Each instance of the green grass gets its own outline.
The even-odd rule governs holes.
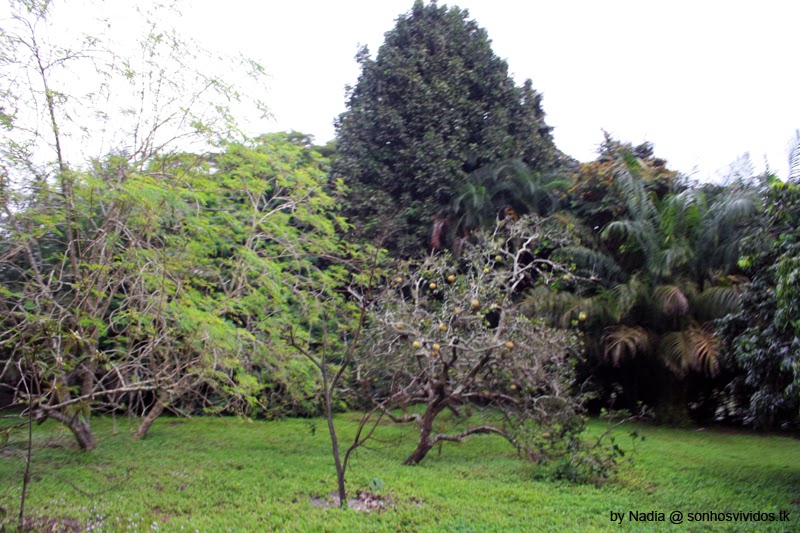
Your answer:
[[[99,449],[88,454],[74,450],[70,436],[57,424],[49,422],[34,431],[35,450],[28,508],[42,529],[46,524],[91,526],[104,531],[271,531],[554,531],[619,529],[610,519],[610,511],[625,512],[623,528],[643,530],[732,530],[785,531],[800,530],[800,441],[787,437],[673,429],[635,425],[647,439],[636,444],[635,465],[623,468],[618,479],[601,487],[555,482],[542,475],[542,468],[518,460],[514,451],[503,439],[479,435],[462,444],[445,444],[440,455],[435,449],[420,466],[406,467],[399,464],[413,448],[417,437],[412,426],[386,426],[378,431],[378,441],[359,451],[348,474],[348,491],[369,490],[389,498],[395,507],[377,514],[315,506],[312,497],[328,497],[336,486],[324,420],[243,421],[208,417],[189,420],[163,418],[156,422],[147,439],[135,443],[130,437],[135,421],[105,418],[94,420]],[[0,457],[0,502],[10,523],[17,512],[24,463],[19,457],[26,435],[15,433]],[[668,524],[671,512],[790,512],[791,522],[748,524],[728,522]],[[628,511],[665,512],[666,523],[630,523]],[[345,437],[354,430],[355,415],[341,415],[337,421]],[[594,420],[589,430],[598,434],[606,425]],[[617,430],[618,442],[626,443],[627,429]]]

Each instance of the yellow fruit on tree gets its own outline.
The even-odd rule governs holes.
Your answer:
[[[435,282],[431,282],[429,285],[429,287],[431,290],[435,290],[437,288],[437,284]]]
[[[419,349],[422,347],[422,343],[419,341],[414,341],[412,345],[413,348],[415,349]]]
[[[473,309],[476,309],[480,307],[480,302],[478,299],[474,299],[471,301],[471,305]]]
[[[438,343],[436,343],[432,345],[432,350],[435,352],[439,352],[441,347],[440,346]]]
[[[450,283],[455,282],[456,278],[456,276],[452,274],[447,277],[449,278],[447,278]]]
[[[508,349],[513,349],[514,347],[514,343],[511,341],[509,341],[505,343],[505,347]]]
[[[482,271],[486,274],[489,274],[491,271],[491,269],[487,267]]]
[[[447,331],[447,325],[440,323],[438,327],[439,330],[443,332],[446,331]]]
[[[517,388],[518,387],[514,384],[513,384],[510,386],[511,390],[516,390]]]
[[[402,277],[397,277],[396,279],[395,277],[395,282],[398,283],[402,283],[403,279]]]

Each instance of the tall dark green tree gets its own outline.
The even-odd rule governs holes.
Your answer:
[[[345,179],[350,188],[350,215],[360,230],[367,234],[388,228],[392,230],[386,241],[388,247],[410,255],[429,245],[433,226],[449,223],[455,191],[474,170],[505,160],[520,159],[535,171],[548,170],[555,165],[557,155],[541,106],[541,97],[528,82],[518,88],[509,74],[506,62],[493,54],[487,33],[461,9],[418,0],[408,14],[400,16],[373,60],[365,48],[357,55],[363,71],[349,98],[347,111],[337,121],[337,145],[339,156],[334,165],[334,174]]]

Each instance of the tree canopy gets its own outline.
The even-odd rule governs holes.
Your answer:
[[[373,60],[365,47],[357,57],[362,69],[357,85],[350,92],[347,110],[337,120],[337,146],[339,156],[334,165],[334,175],[343,177],[350,188],[348,213],[364,234],[392,229],[386,240],[389,247],[407,254],[415,252],[428,246],[434,222],[447,222],[456,190],[474,170],[505,160],[519,159],[534,170],[551,169],[556,161],[556,151],[541,106],[541,95],[534,90],[530,81],[518,88],[509,74],[507,63],[494,54],[487,33],[461,9],[417,1],[409,13],[399,17]]]

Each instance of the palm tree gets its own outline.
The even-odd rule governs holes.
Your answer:
[[[731,187],[709,200],[704,191],[692,188],[657,199],[648,193],[637,171],[642,162],[638,158],[621,157],[616,160],[614,187],[624,200],[627,216],[610,222],[604,226],[594,247],[585,246],[562,250],[577,265],[577,272],[600,278],[606,286],[583,295],[572,293],[539,291],[528,298],[528,305],[535,312],[545,312],[565,326],[580,323],[581,329],[593,336],[597,355],[617,368],[625,363],[651,359],[657,361],[672,377],[661,383],[664,392],[683,387],[675,385],[691,372],[712,377],[718,373],[719,345],[710,322],[735,309],[747,279],[735,275],[739,243],[750,219],[759,208],[758,197],[751,189]]]
[[[480,168],[471,173],[468,177],[455,191],[447,226],[451,233],[450,240],[456,244],[465,239],[476,229],[493,227],[498,219],[509,217],[516,219],[523,214],[532,213],[542,215],[555,211],[558,207],[560,195],[567,188],[567,181],[554,174],[541,174],[530,170],[522,161],[513,159]],[[446,225],[440,224],[440,231],[444,231]],[[434,242],[437,237],[442,238],[434,233]]]
[[[789,170],[788,181],[796,182],[800,181],[800,129],[795,131],[795,135],[791,140],[789,144],[788,154]]]

